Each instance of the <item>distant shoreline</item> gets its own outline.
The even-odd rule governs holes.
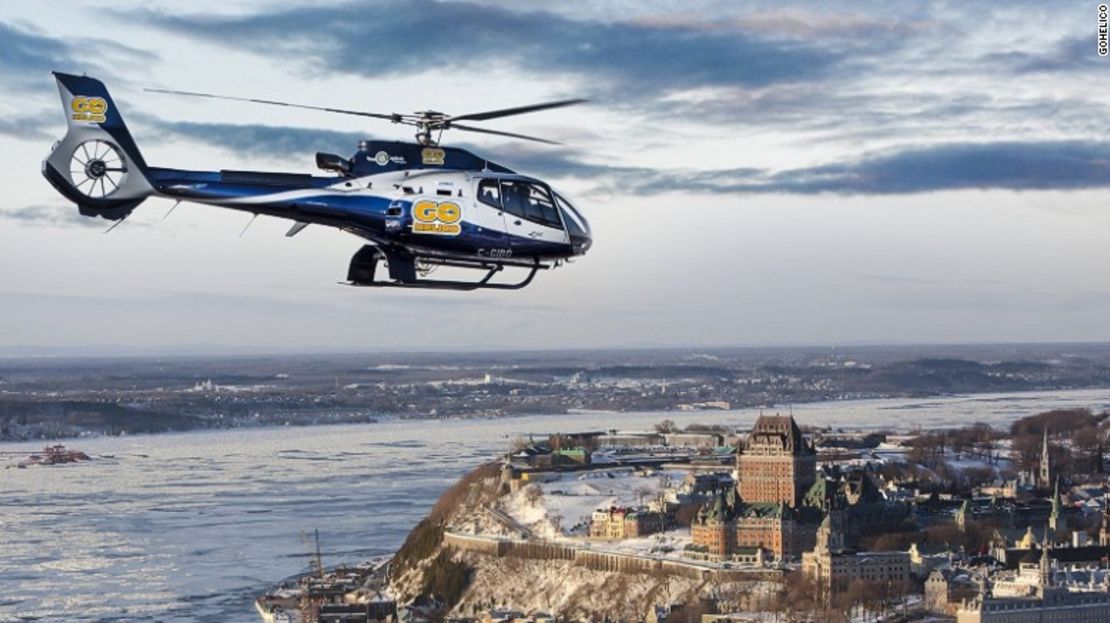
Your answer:
[[[479,353],[156,359],[0,360],[0,440],[76,439],[97,434],[155,434],[172,431],[336,424],[400,418],[427,421],[554,415],[574,418],[579,412],[617,421],[628,413],[657,413],[662,418],[706,408],[734,412],[761,408],[787,411],[795,405],[862,400],[940,400],[962,395],[1110,388],[1110,345],[1023,345],[824,348],[627,350]]]
[[[24,448],[34,448],[41,444],[97,439],[158,437],[177,434],[197,434],[218,432],[261,431],[300,428],[327,428],[340,426],[385,425],[404,421],[425,422],[485,422],[522,420],[531,418],[548,419],[589,416],[614,418],[606,422],[606,428],[620,428],[619,418],[640,418],[647,416],[662,420],[676,417],[693,418],[703,417],[708,421],[722,417],[754,416],[763,411],[786,412],[798,407],[803,409],[802,420],[809,419],[803,414],[816,415],[812,408],[817,405],[846,405],[906,401],[955,401],[964,400],[979,401],[991,399],[1002,400],[1027,396],[1031,398],[1048,394],[1076,394],[1088,392],[1108,392],[1106,400],[1110,401],[1110,385],[1085,388],[1034,390],[1006,392],[977,392],[923,396],[898,396],[823,400],[764,407],[756,406],[725,410],[716,409],[655,411],[651,410],[636,410],[620,411],[577,409],[562,413],[546,413],[508,414],[500,416],[448,417],[379,415],[368,421],[348,421],[276,424],[262,424],[254,426],[201,427],[188,429],[118,434],[91,434],[75,436],[33,439],[0,439],[0,449],[15,445]],[[803,421],[804,425],[819,428],[828,427],[846,431],[907,430],[919,426],[915,423],[883,424],[879,423],[845,427]],[[916,411],[932,405],[875,405],[874,410],[880,413],[895,409]],[[923,429],[943,428],[952,424],[940,424],[935,426],[922,426]]]

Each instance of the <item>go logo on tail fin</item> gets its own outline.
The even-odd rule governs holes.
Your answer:
[[[106,120],[106,114],[108,110],[108,106],[106,100],[101,97],[91,97],[78,95],[73,98],[70,106],[73,112],[72,116],[73,120],[94,123],[104,123]]]

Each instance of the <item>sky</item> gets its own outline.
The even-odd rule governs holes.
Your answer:
[[[1097,2],[660,2],[652,1],[497,3],[412,0],[365,2],[116,1],[0,2],[0,152],[0,354],[119,351],[179,352],[199,345],[229,351],[368,351],[1075,341],[1110,341],[1110,58],[1097,55]],[[170,201],[150,199],[110,234],[104,219],[82,217],[39,175],[40,162],[66,129],[50,70],[89,74],[106,82],[147,162],[157,166],[207,170],[226,168],[313,173],[315,151],[350,154],[360,138],[409,139],[408,128],[363,118],[150,93],[143,88],[180,89],[387,113],[434,109],[456,114],[572,97],[588,98],[586,105],[487,122],[485,127],[546,137],[564,144],[550,147],[484,135],[449,133],[443,140],[550,183],[574,200],[594,228],[594,246],[587,255],[515,292],[428,292],[349,288],[339,284],[361,239],[318,226],[286,239],[289,222],[262,216],[240,237],[248,215],[185,203],[164,219]]]

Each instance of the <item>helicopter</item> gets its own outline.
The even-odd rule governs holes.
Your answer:
[[[112,230],[149,196],[175,200],[170,213],[182,202],[192,202],[252,213],[251,222],[260,214],[293,220],[286,236],[291,238],[310,225],[335,227],[367,241],[350,259],[346,284],[354,286],[463,290],[524,288],[540,270],[549,270],[586,253],[593,243],[590,226],[580,211],[562,194],[540,179],[526,176],[460,148],[440,145],[444,130],[475,132],[557,145],[542,138],[468,125],[475,122],[579,104],[586,100],[570,99],[455,116],[430,110],[407,114],[386,114],[195,92],[147,89],[151,92],[299,108],[378,119],[417,128],[415,142],[363,140],[349,159],[330,153],[316,153],[315,165],[327,175],[239,170],[195,171],[148,166],[102,81],[90,77],[54,72],[67,120],[67,132],[42,163],[42,174],[60,194],[77,205],[81,215],[113,220]],[[428,275],[441,266],[477,271],[474,279],[434,279]],[[523,277],[510,283],[493,279],[507,268],[518,269]]]

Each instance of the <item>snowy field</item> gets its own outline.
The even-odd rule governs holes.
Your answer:
[[[645,474],[637,472],[631,468],[614,468],[576,473],[547,474],[502,500],[502,510],[540,537],[554,540],[572,538],[576,541],[583,541],[588,534],[591,516],[595,510],[612,507],[634,507],[658,502],[666,489],[681,484],[687,472],[680,470],[663,470]],[[680,529],[662,535],[622,541],[611,545],[623,549],[627,546],[639,551],[650,550],[653,546],[689,542],[688,529]]]

